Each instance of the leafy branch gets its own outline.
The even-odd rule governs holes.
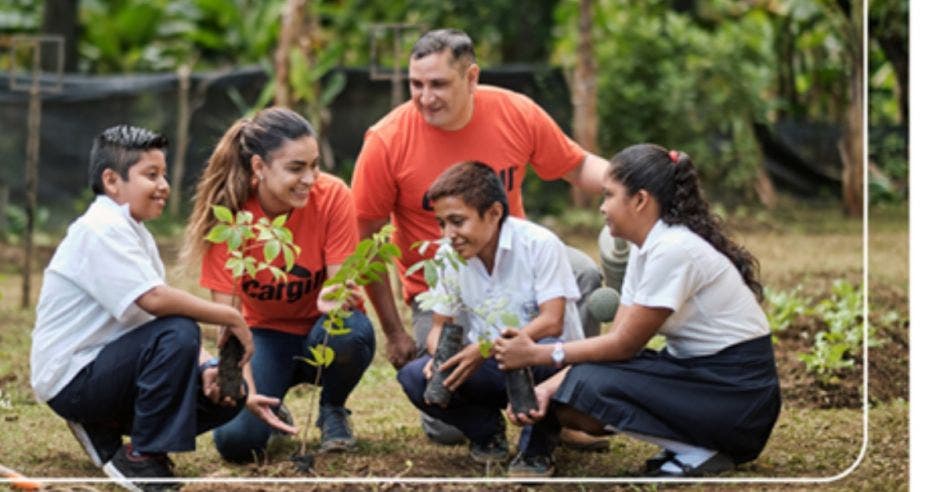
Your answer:
[[[451,246],[447,237],[431,241],[419,241],[410,246],[424,256],[432,245],[437,246],[436,253],[431,257],[415,263],[406,272],[406,277],[422,269],[426,281],[431,288],[415,297],[422,310],[429,310],[438,305],[444,304],[459,312],[463,312],[474,315],[486,323],[486,331],[480,334],[477,341],[481,355],[486,359],[490,356],[494,341],[501,333],[499,322],[504,326],[519,326],[520,322],[516,314],[506,309],[510,301],[504,297],[486,299],[477,306],[468,306],[461,298],[459,285],[455,276],[444,276],[445,268],[450,267],[454,272],[467,263]],[[440,281],[443,292],[434,290]]]

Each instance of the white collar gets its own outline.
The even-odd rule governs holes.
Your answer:
[[[663,233],[664,234],[670,226],[664,223],[661,219],[657,219],[653,226],[648,233],[643,243],[642,247],[639,247],[638,254],[643,255],[652,247],[651,245],[657,241]]]

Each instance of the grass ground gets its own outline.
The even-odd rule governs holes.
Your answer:
[[[796,480],[792,482],[748,483],[749,489],[904,490],[908,488],[908,401],[905,385],[881,396],[870,406],[867,441],[861,405],[823,408],[805,397],[785,397],[780,419],[763,454],[756,460],[720,478],[737,480],[759,477]],[[501,469],[488,469],[469,463],[465,446],[443,447],[430,444],[419,429],[417,411],[408,403],[394,379],[394,369],[384,360],[381,333],[376,358],[348,402],[360,448],[353,454],[318,455],[312,477],[475,477],[483,480],[503,476]],[[29,336],[34,314],[17,309],[19,296],[17,275],[0,271],[0,439],[0,464],[34,477],[101,477],[102,473],[90,464],[59,418],[46,406],[34,403],[28,383]],[[863,275],[862,223],[843,220],[836,209],[815,210],[795,205],[771,216],[734,220],[738,237],[762,262],[764,284],[775,289],[792,289],[799,285],[810,296],[823,297],[834,279],[843,278],[860,283]],[[873,310],[899,310],[907,317],[907,228],[906,209],[873,210],[870,231],[869,288]],[[202,435],[195,452],[174,455],[180,476],[225,478],[298,477],[288,459],[298,446],[297,439],[275,442],[266,462],[239,466],[220,461],[208,435]],[[586,454],[563,449],[557,453],[559,478],[602,477],[637,480],[644,459],[655,451],[651,446],[622,436],[614,436],[608,453]],[[520,484],[486,483],[319,484],[332,489],[527,489]],[[889,345],[904,358],[886,372],[872,371],[873,377],[907,381],[907,326],[903,323],[886,336]],[[298,422],[303,420],[312,389],[304,386],[293,389],[286,400]],[[309,489],[310,485],[271,483],[225,484],[232,490]],[[592,233],[565,232],[563,238],[597,256]],[[658,489],[662,484],[606,484],[596,486],[615,490]],[[741,484],[716,482],[687,486],[693,489],[722,490],[739,488]],[[555,484],[538,487],[550,490],[595,488],[590,484]],[[187,484],[186,490],[215,490],[223,487],[218,483]],[[110,490],[110,485],[86,484],[81,489]],[[182,278],[181,284],[196,292],[192,278]],[[314,429],[308,439],[315,445],[318,437]],[[778,353],[778,365],[787,354]],[[860,375],[860,364],[851,370]]]

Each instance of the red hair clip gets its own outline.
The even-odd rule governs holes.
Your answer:
[[[678,151],[674,150],[670,150],[668,153],[669,157],[674,164],[679,162],[678,161],[679,159],[679,155]]]

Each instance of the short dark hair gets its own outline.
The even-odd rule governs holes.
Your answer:
[[[472,39],[465,32],[455,29],[436,29],[423,34],[414,45],[411,52],[411,58],[416,59],[420,59],[430,54],[439,53],[445,50],[449,49],[453,57],[454,62],[464,62],[466,67],[476,62],[474,48]]]
[[[90,154],[89,173],[89,184],[94,194],[105,194],[102,176],[105,169],[111,169],[118,173],[122,179],[127,180],[129,168],[138,162],[142,153],[151,150],[159,150],[165,152],[169,142],[165,136],[147,129],[128,125],[116,125],[105,130],[95,138]]]
[[[500,179],[491,167],[478,161],[465,161],[452,166],[439,176],[432,184],[428,191],[428,200],[433,203],[437,199],[454,196],[460,198],[468,205],[476,209],[480,217],[495,203],[502,203],[503,213],[500,219],[500,225],[503,223],[509,212],[507,195]]]

